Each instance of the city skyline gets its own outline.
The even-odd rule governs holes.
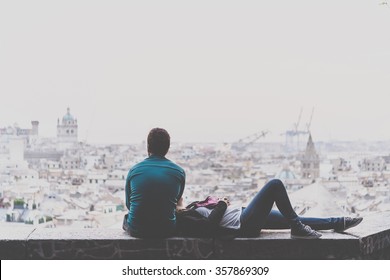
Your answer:
[[[314,112],[311,128],[314,141],[343,140],[390,140],[386,120],[390,118],[387,100],[390,89],[390,37],[386,35],[390,26],[390,7],[374,1],[328,1],[324,3],[313,3],[309,1],[246,2],[223,1],[184,3],[177,1],[147,1],[135,4],[119,1],[114,4],[95,1],[69,1],[62,3],[39,1],[32,3],[26,2],[22,4],[1,2],[0,7],[0,128],[16,123],[29,129],[31,120],[39,120],[39,135],[55,138],[57,119],[65,115],[67,106],[79,121],[79,140],[94,143],[136,143],[144,141],[149,130],[157,126],[166,128],[176,142],[232,142],[263,130],[270,130],[264,141],[284,141],[283,131],[292,130],[303,108],[299,129],[304,131],[313,107]]]

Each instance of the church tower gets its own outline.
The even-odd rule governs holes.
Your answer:
[[[312,138],[311,134],[309,134],[309,138],[307,144],[306,149],[303,156],[302,155],[301,164],[302,162],[301,168],[302,178],[315,180],[316,179],[320,176],[320,170],[319,166],[320,162],[319,156],[316,151],[315,148]]]
[[[67,112],[63,117],[61,123],[59,118],[57,121],[57,138],[60,145],[64,146],[71,146],[76,143],[77,143],[78,139],[78,128],[77,119],[74,118],[70,113],[70,108],[67,108]]]

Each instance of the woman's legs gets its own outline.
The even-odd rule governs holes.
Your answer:
[[[284,185],[279,179],[273,179],[266,184],[256,195],[249,204],[243,211],[241,215],[241,227],[244,233],[252,235],[253,234],[258,233],[261,228],[264,228],[274,203],[276,203],[279,210],[290,226],[297,224],[300,220],[292,207]]]
[[[266,184],[256,195],[249,204],[243,211],[240,218],[241,222],[241,229],[244,235],[250,236],[257,235],[262,228],[272,228],[276,229],[287,228],[291,228],[291,234],[292,238],[298,238],[311,239],[318,238],[322,235],[312,229],[321,230],[333,229],[337,231],[343,231],[359,224],[363,218],[338,217],[340,218],[321,218],[299,217],[293,209],[284,185],[279,179],[273,179]],[[271,211],[274,203],[280,211]]]
[[[298,217],[303,224],[308,225],[315,230],[325,230],[336,229],[339,227],[343,226],[344,221],[344,217],[319,218],[309,217]],[[266,222],[263,228],[266,229],[289,229],[290,225],[285,217],[279,211],[275,210],[271,210],[266,220]]]

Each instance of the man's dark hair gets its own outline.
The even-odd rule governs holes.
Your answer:
[[[164,156],[166,155],[169,149],[170,145],[170,136],[166,130],[161,128],[153,128],[149,133],[147,139],[147,147],[149,155],[154,154],[152,155]]]

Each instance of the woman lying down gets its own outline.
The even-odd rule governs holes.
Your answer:
[[[203,201],[191,203],[186,208],[182,199],[180,199],[177,205],[177,233],[182,236],[203,237],[229,237],[233,238],[238,236],[245,237],[254,237],[259,235],[261,229],[291,229],[291,238],[296,239],[319,239],[322,235],[316,230],[333,230],[337,232],[342,232],[359,224],[364,218],[338,217],[323,218],[305,217],[301,217],[296,214],[292,206],[284,185],[279,179],[273,179],[266,184],[254,197],[247,207],[238,207],[240,208],[229,207],[230,203],[227,198],[217,199],[210,197]],[[275,203],[279,211],[271,209]]]

